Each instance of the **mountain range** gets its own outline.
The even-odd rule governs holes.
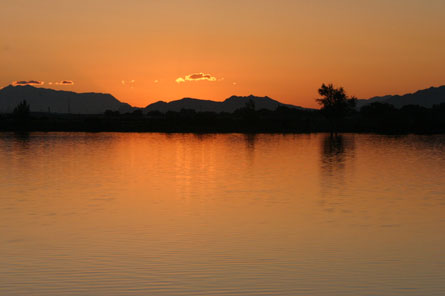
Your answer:
[[[445,103],[445,86],[438,87],[431,87],[427,89],[420,90],[416,92],[403,95],[391,95],[374,97],[369,99],[357,101],[357,107],[358,109],[364,106],[375,102],[379,102],[391,104],[396,108],[400,108],[406,105],[419,105],[428,108],[438,104]]]
[[[96,93],[79,93],[42,88],[38,88],[31,86],[12,86],[10,85],[0,90],[0,113],[11,113],[13,110],[21,101],[25,100],[29,103],[31,112],[73,113],[74,114],[102,114],[106,110],[118,111],[121,113],[125,113],[140,109],[145,113],[151,111],[158,111],[162,112],[173,111],[179,111],[182,109],[192,109],[198,111],[223,112],[232,112],[245,106],[250,99],[254,102],[256,110],[265,109],[274,110],[279,106],[284,106],[289,108],[306,109],[301,107],[282,103],[268,97],[246,96],[233,96],[221,102],[216,101],[187,98],[169,102],[158,101],[143,108],[137,108],[118,100],[110,94]],[[391,104],[398,108],[410,104],[423,106],[429,108],[436,104],[445,103],[445,86],[440,86],[421,90],[414,93],[402,95],[390,95],[358,100],[357,105],[358,109],[365,105],[375,102],[382,102]]]
[[[182,109],[192,109],[198,111],[219,112],[232,112],[240,108],[244,107],[249,100],[253,101],[257,110],[263,109],[274,110],[279,106],[285,106],[289,108],[303,108],[296,106],[282,103],[267,97],[245,96],[247,97],[233,96],[222,102],[189,98],[168,102],[159,101],[149,105],[144,108],[137,108],[125,103],[121,102],[110,94],[94,93],[79,93],[34,87],[29,85],[25,86],[12,86],[10,85],[0,90],[0,113],[11,113],[14,109],[21,101],[26,100],[30,107],[30,112],[45,112],[62,113],[85,114],[102,114],[107,110],[118,111],[121,113],[125,113],[140,109],[145,113],[151,111],[158,111],[162,112],[173,111],[179,111]]]
[[[30,107],[30,112],[45,112],[62,113],[85,114],[101,114],[107,109],[123,113],[132,111],[134,108],[126,103],[122,103],[110,94],[94,93],[78,93],[67,91],[61,91],[43,88],[38,88],[31,86],[12,86],[10,85],[0,90],[0,113],[11,113],[13,110],[21,101],[26,100]]]
[[[266,109],[269,110],[274,110],[281,105],[290,108],[304,109],[301,107],[282,103],[267,97],[258,97],[252,95],[248,96],[232,96],[221,102],[206,100],[202,100],[190,98],[182,98],[184,99],[168,102],[160,101],[149,105],[142,110],[147,111],[158,111],[162,112],[173,111],[179,111],[182,109],[191,109],[203,112],[226,112],[231,113],[238,109],[245,107],[247,102],[251,100],[254,102],[256,110]]]

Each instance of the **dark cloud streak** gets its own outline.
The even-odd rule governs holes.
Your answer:
[[[73,81],[69,80],[64,80],[62,81],[54,83],[57,85],[73,85],[74,83]]]
[[[33,85],[43,85],[44,83],[43,81],[31,80],[25,81],[27,80],[23,80],[21,81],[15,81],[11,84],[18,86]]]

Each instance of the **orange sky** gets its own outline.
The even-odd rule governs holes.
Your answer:
[[[16,80],[36,80],[44,82],[43,87],[85,92],[108,92],[121,100],[136,106],[144,106],[159,100],[168,101],[185,97],[222,100],[232,95],[267,95],[282,102],[314,108],[318,87],[324,82],[332,82],[345,87],[349,94],[364,98],[378,95],[402,93],[445,84],[445,1],[441,0],[308,1],[290,0],[187,1],[99,0],[59,1],[47,0],[33,1],[0,1],[0,86],[5,86]],[[55,85],[62,80],[74,81],[73,85]],[[200,80],[194,79],[197,73],[207,74]]]

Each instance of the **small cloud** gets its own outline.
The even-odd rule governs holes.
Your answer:
[[[131,80],[122,80],[121,83],[122,85],[127,86],[131,88],[134,88],[135,80],[133,79]]]
[[[237,82],[235,82],[231,83],[235,86],[237,85]]]
[[[54,82],[55,85],[60,85],[65,86],[74,85],[74,82],[70,80],[62,80],[64,81]]]
[[[40,85],[43,85],[44,83],[43,81],[31,80],[27,81],[14,81],[12,84],[16,86],[35,85],[33,86],[38,85],[36,86]]]
[[[135,82],[135,80],[122,80],[121,83],[123,85],[134,84]]]
[[[184,77],[180,77],[176,79],[177,84],[178,83],[182,83],[188,81],[199,81],[203,80],[212,81],[212,82],[217,81],[217,78],[211,75],[212,74],[196,73],[192,73],[194,74],[187,75]],[[218,79],[218,81],[224,80],[223,79],[223,78]]]
[[[193,74],[186,76],[186,80],[207,80],[216,81],[216,78],[210,75],[211,74],[198,73],[197,74]]]

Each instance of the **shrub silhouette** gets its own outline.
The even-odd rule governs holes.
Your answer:
[[[29,118],[30,108],[30,107],[26,100],[25,100],[21,102],[14,108],[13,113],[13,117],[17,119],[25,119]]]
[[[381,102],[374,102],[372,103],[364,106],[360,109],[360,113],[364,116],[368,118],[374,119],[375,118],[385,118],[391,116],[396,112],[396,108],[392,105],[387,103]]]

